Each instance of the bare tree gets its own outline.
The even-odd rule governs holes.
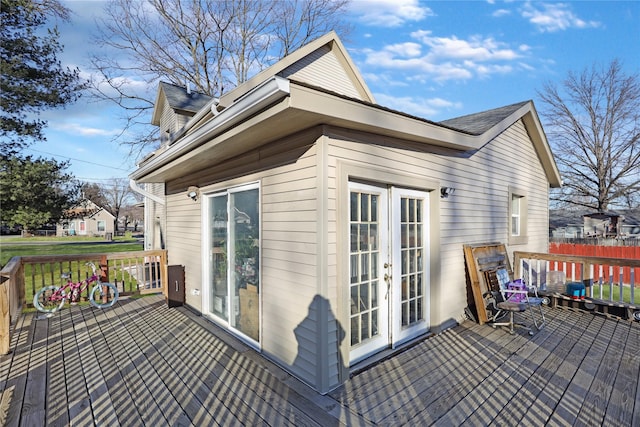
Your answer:
[[[125,231],[131,223],[133,226],[133,231],[137,232],[140,225],[144,219],[144,209],[141,203],[137,203],[131,204],[131,203],[122,207],[120,212]]]
[[[102,190],[101,192],[105,200],[106,205],[104,206],[115,218],[115,230],[118,231],[118,221],[120,217],[121,209],[128,204],[135,202],[135,199],[132,191],[129,186],[127,179],[121,178],[113,178],[107,183],[102,185]]]
[[[545,107],[541,114],[545,121],[545,127],[563,178],[563,188],[552,196],[552,202],[581,206],[601,212],[607,211],[611,205],[633,208],[638,206],[640,191],[640,76],[636,74],[626,75],[619,60],[614,60],[606,68],[594,65],[578,74],[570,72],[559,88],[548,82],[539,93]]]
[[[103,193],[103,187],[95,183],[83,182],[81,185],[81,189],[82,198],[85,198],[91,201],[97,205],[103,207],[107,205],[106,199]]]
[[[195,91],[217,97],[289,53],[332,29],[336,30],[341,36],[346,36],[351,29],[342,16],[346,10],[348,0],[187,0],[146,0],[142,1],[114,0],[106,3],[104,18],[99,21],[96,41],[102,53],[94,56],[91,63],[97,76],[92,83],[94,96],[112,101],[121,107],[125,126],[118,140],[140,154],[143,149],[157,146],[156,129],[149,126],[149,115],[154,103],[157,83],[160,79],[179,86],[191,85]],[[144,82],[145,89],[136,90],[137,85],[132,84],[134,80]],[[109,53],[118,50],[118,60]]]

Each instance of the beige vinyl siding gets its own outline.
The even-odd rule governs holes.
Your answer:
[[[194,114],[184,114],[178,113],[170,107],[169,102],[164,102],[163,104],[162,113],[160,117],[160,122],[159,126],[160,130],[160,138],[161,146],[165,146],[178,131],[180,131],[193,115]]]
[[[358,99],[362,99],[362,97],[336,56],[326,45],[304,58],[283,70],[279,75],[294,81],[305,82],[312,85],[321,87],[327,90]]]
[[[166,206],[149,199],[145,199],[145,249],[163,249],[161,236],[165,236],[166,232]],[[144,190],[156,196],[165,197],[165,187],[164,183],[147,183]]]
[[[162,146],[168,144],[171,134],[175,133],[178,129],[178,117],[176,113],[170,107],[168,102],[164,102],[162,113],[160,117],[160,141]]]
[[[191,306],[200,310],[202,299],[201,295],[193,295],[193,290],[198,289],[202,294],[206,289],[202,281],[202,247],[201,210],[202,197],[195,202],[184,193],[177,193],[167,197],[166,235],[165,239],[168,249],[168,265],[183,265],[185,269],[185,279],[186,303]]]
[[[261,348],[264,353],[288,366],[298,376],[311,384],[317,384],[316,362],[318,335],[315,313],[312,304],[319,288],[317,276],[318,254],[317,226],[318,216],[318,194],[316,188],[316,147],[310,144],[308,149],[293,162],[259,172],[201,187],[202,195],[196,203],[189,199],[184,190],[177,190],[181,185],[170,183],[171,193],[168,197],[167,240],[170,263],[185,265],[187,278],[186,291],[187,304],[202,311],[202,293],[207,291],[208,284],[202,282],[202,263],[207,263],[201,254],[202,236],[209,231],[200,229],[206,222],[201,216],[201,203],[207,203],[207,195],[236,186],[256,182],[260,182],[261,212],[261,257],[260,266],[261,282],[260,286],[261,302]],[[191,180],[219,178],[213,170],[211,177],[203,174],[192,175]],[[310,138],[317,138],[317,131],[306,135],[308,145]],[[200,289],[201,295],[196,296],[191,295],[193,289]],[[292,144],[302,144],[297,138]],[[237,173],[232,167],[229,174]],[[283,149],[291,149],[282,144]]]
[[[441,185],[457,189],[453,195],[440,201],[440,211],[430,213],[438,216],[440,227],[440,247],[438,253],[431,254],[440,265],[442,273],[440,283],[431,283],[431,295],[436,305],[431,321],[433,326],[448,323],[451,319],[460,320],[467,300],[464,269],[459,267],[464,264],[462,245],[466,243],[476,243],[498,241],[506,242],[508,238],[508,190],[510,185],[527,191],[529,220],[527,225],[528,243],[508,250],[546,251],[548,233],[547,202],[548,182],[522,122],[518,122],[476,152],[462,153],[453,151],[434,154],[411,150],[400,150],[394,147],[395,142],[378,137],[361,135],[359,139],[365,142],[375,142],[363,144],[339,138],[340,131],[336,130],[330,149],[331,176],[336,177],[335,168],[338,162],[358,162],[361,166],[384,169],[388,173],[407,174],[426,180],[438,181]],[[434,191],[431,197],[440,197]],[[349,139],[355,139],[353,134],[349,134]],[[399,182],[388,184],[403,185]]]
[[[296,163],[271,170],[263,176],[261,188],[262,204],[262,260],[261,264],[262,282],[262,343],[264,351],[275,356],[289,365],[294,373],[311,384],[316,384],[317,324],[312,304],[318,292],[318,284],[316,275],[318,248],[316,228],[318,217],[318,196],[315,179],[317,168],[316,148],[312,147]]]

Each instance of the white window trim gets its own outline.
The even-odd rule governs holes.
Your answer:
[[[508,233],[508,241],[510,245],[528,244],[528,195],[526,191],[513,187],[509,186],[508,191],[508,223],[507,227]],[[512,223],[514,215],[512,211],[513,201],[514,196],[519,198],[519,226],[520,230],[518,235],[513,235]]]
[[[210,261],[209,250],[211,243],[211,237],[209,232],[206,232],[202,241],[202,267],[203,289],[201,303],[202,301],[202,314],[223,327],[229,332],[239,337],[256,350],[260,350],[262,343],[262,289],[260,292],[258,312],[259,320],[259,339],[257,341],[245,334],[237,328],[231,327],[231,322],[208,311],[209,303],[209,291],[208,287],[211,281],[209,265]],[[224,186],[214,189],[202,191],[202,197],[203,203],[201,204],[202,222],[202,230],[208,230],[210,224],[209,219],[210,214],[209,207],[209,201],[211,198],[254,189],[258,189],[258,214],[260,218],[259,225],[259,247],[258,251],[260,260],[258,265],[262,266],[262,242],[263,237],[262,222],[262,185],[260,181],[253,181],[248,183],[226,187]],[[262,288],[263,284],[261,267],[259,273],[259,283]]]

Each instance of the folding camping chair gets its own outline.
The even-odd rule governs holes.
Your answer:
[[[525,284],[521,280],[511,281],[507,269],[501,268],[494,271],[489,271],[485,272],[485,278],[495,301],[495,306],[497,311],[490,320],[490,323],[494,328],[498,326],[506,326],[511,334],[515,333],[514,327],[518,326],[528,330],[529,335],[533,335],[533,329],[524,323],[514,321],[514,312],[529,312],[531,315],[531,319],[536,329],[539,330],[543,328],[545,324],[545,320],[544,313],[542,309],[543,299],[538,296],[536,287],[527,288]],[[509,322],[504,322],[498,321],[506,315],[505,314],[509,315]],[[533,309],[537,308],[539,319],[537,319]]]

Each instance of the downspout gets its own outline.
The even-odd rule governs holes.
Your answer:
[[[160,204],[165,205],[166,204],[165,199],[162,198],[143,189],[139,187],[134,179],[130,179],[129,182],[130,188],[135,192]]]

